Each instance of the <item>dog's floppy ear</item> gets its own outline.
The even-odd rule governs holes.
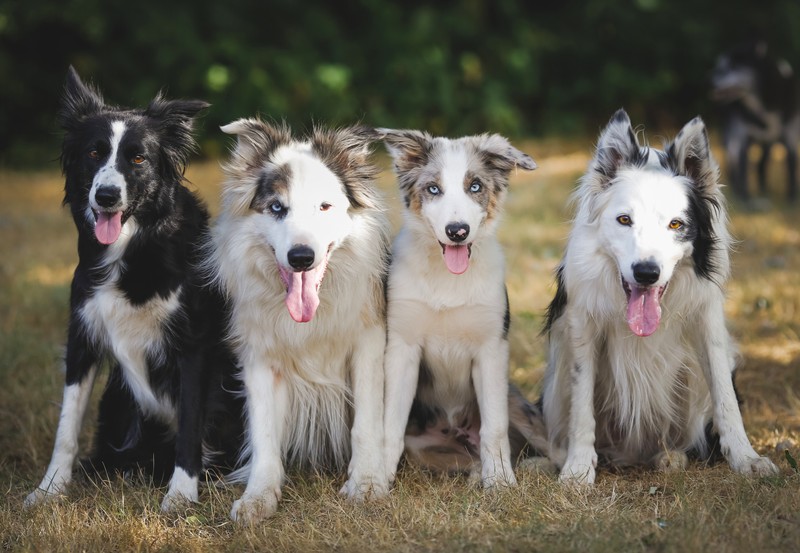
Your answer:
[[[339,178],[343,185],[351,206],[356,209],[378,209],[379,203],[374,183],[380,170],[370,161],[372,143],[379,137],[376,130],[368,126],[358,125],[340,129],[328,130],[315,127],[310,138],[312,148],[327,167]]]
[[[254,168],[262,164],[269,155],[279,146],[291,142],[291,133],[286,125],[275,126],[264,122],[257,118],[242,118],[220,127],[223,132],[237,137],[237,142],[233,154],[238,160],[244,162],[242,169]],[[236,164],[233,168],[237,168],[241,164]]]
[[[183,175],[191,153],[198,149],[193,134],[194,120],[201,111],[210,107],[210,103],[200,100],[166,100],[160,92],[149,104],[143,114],[152,120],[161,132],[162,151],[164,155],[165,169],[174,171],[173,177]]]
[[[382,139],[394,161],[396,172],[404,173],[427,164],[433,147],[433,137],[428,132],[407,129],[399,130],[380,128],[376,130],[380,139]]]
[[[596,175],[602,188],[606,187],[612,181],[620,167],[625,163],[635,160],[640,155],[640,149],[628,115],[623,109],[619,109],[612,117],[600,136],[597,146],[595,155],[590,165],[590,171]]]
[[[512,170],[518,167],[530,171],[534,170],[538,167],[534,160],[528,155],[513,147],[507,139],[498,134],[486,134],[478,137],[477,148],[484,162],[491,167],[503,173],[507,176]]]
[[[671,165],[678,174],[689,177],[699,189],[711,192],[717,188],[719,174],[718,167],[711,153],[708,136],[704,123],[700,117],[696,117],[685,125],[677,135],[674,141],[668,148],[668,158]]]
[[[68,69],[65,86],[59,113],[59,120],[63,128],[70,130],[73,124],[81,121],[88,116],[99,112],[104,108],[105,104],[100,92],[94,87],[83,83],[74,67],[70,65]]]

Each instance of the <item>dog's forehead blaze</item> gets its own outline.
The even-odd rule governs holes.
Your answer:
[[[644,217],[649,221],[669,220],[686,216],[689,208],[688,186],[684,178],[653,170],[629,169],[620,172],[616,183],[608,189],[609,199],[606,210],[615,218],[622,213],[632,216],[635,225],[638,217]]]

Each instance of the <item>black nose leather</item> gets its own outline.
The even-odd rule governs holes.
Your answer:
[[[114,206],[120,202],[121,198],[121,192],[119,188],[110,186],[100,186],[95,193],[95,202],[101,207],[109,208]]]
[[[633,264],[633,272],[636,283],[644,285],[651,285],[658,281],[660,274],[660,269],[658,265],[651,261],[647,261]]]
[[[449,239],[455,242],[462,242],[468,237],[470,229],[469,225],[464,223],[450,223],[445,227],[446,234]]]
[[[288,253],[287,256],[289,264],[293,269],[301,271],[309,268],[314,262],[315,256],[314,252],[310,247],[303,245],[299,245],[291,248]]]

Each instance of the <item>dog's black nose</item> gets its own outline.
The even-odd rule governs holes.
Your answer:
[[[655,262],[649,261],[635,263],[633,266],[633,272],[636,283],[644,285],[651,285],[658,281],[660,274],[660,268]]]
[[[113,207],[119,203],[121,199],[121,192],[119,188],[111,186],[100,186],[95,193],[95,201],[100,207],[109,208]]]
[[[468,236],[470,231],[470,225],[463,223],[450,223],[445,227],[446,234],[449,239],[455,242],[461,242],[465,240]]]
[[[297,271],[302,271],[308,269],[314,262],[315,256],[314,252],[310,247],[303,245],[297,245],[290,249],[287,255],[290,266]]]

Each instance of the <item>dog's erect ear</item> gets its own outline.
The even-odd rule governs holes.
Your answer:
[[[234,156],[245,163],[245,169],[256,167],[262,164],[271,153],[279,146],[291,142],[291,133],[286,125],[274,126],[266,123],[257,118],[241,118],[219,128],[225,133],[237,136],[237,143],[234,149]]]
[[[74,67],[70,66],[68,70],[59,116],[60,123],[68,131],[74,123],[79,122],[88,116],[99,112],[104,108],[105,104],[101,95],[95,87],[83,83]]]
[[[160,92],[149,104],[144,112],[144,116],[149,118],[157,127],[161,134],[162,151],[165,164],[163,168],[167,172],[172,171],[168,178],[180,178],[184,173],[190,155],[198,149],[193,134],[194,120],[200,112],[211,105],[206,102],[199,100],[166,100]]]
[[[492,168],[508,175],[512,170],[518,167],[530,171],[534,170],[538,167],[534,160],[528,155],[513,147],[507,139],[497,134],[478,136],[477,148],[484,162]]]
[[[433,137],[424,131],[410,130],[397,130],[380,128],[376,131],[385,144],[394,161],[395,168],[398,173],[404,173],[410,170],[424,166],[428,163],[433,144]]]
[[[333,130],[314,128],[311,137],[312,148],[327,167],[337,175],[343,185],[351,206],[356,209],[370,208],[375,209],[379,207],[379,202],[373,181],[378,177],[379,170],[370,160],[372,144],[379,136],[376,130],[370,127],[359,125]]]
[[[619,109],[612,117],[600,136],[594,157],[590,165],[590,170],[599,177],[601,186],[605,188],[615,176],[618,170],[624,163],[633,161],[640,153],[640,149],[628,115],[623,109]]]
[[[676,136],[675,141],[668,147],[668,156],[670,163],[677,173],[688,177],[693,181],[694,185],[705,191],[713,191],[718,185],[718,167],[711,153],[708,136],[704,123],[700,117],[695,117],[683,127]]]

